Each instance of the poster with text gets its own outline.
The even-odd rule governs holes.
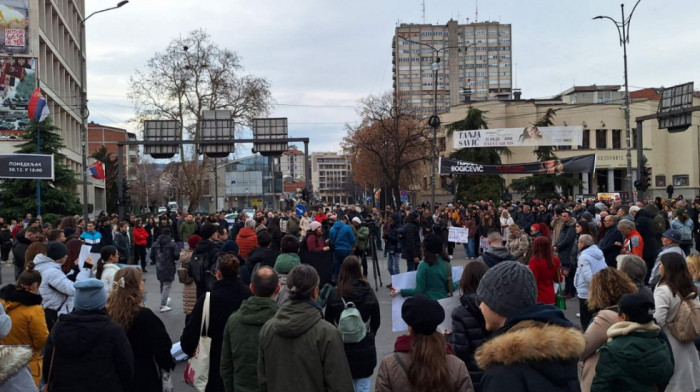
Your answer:
[[[541,127],[530,126],[522,128],[509,128],[487,129],[456,131],[453,134],[453,145],[455,149],[482,147],[508,147],[531,146],[577,146],[582,144],[583,134],[583,126],[577,126]]]
[[[0,54],[26,55],[29,53],[29,0],[0,0],[0,31],[2,35],[0,38]]]
[[[581,156],[536,162],[512,164],[494,165],[485,165],[476,163],[440,158],[439,169],[441,175],[467,175],[510,174],[551,174],[574,173],[590,173],[595,172],[596,154],[589,154]]]

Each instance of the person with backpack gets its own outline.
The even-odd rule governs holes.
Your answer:
[[[661,278],[654,291],[654,299],[655,305],[654,318],[667,336],[671,346],[674,362],[674,372],[666,391],[694,391],[700,388],[700,360],[693,342],[693,337],[686,341],[681,341],[678,336],[677,327],[692,322],[696,328],[700,325],[700,310],[698,306],[698,290],[695,286],[686,265],[685,258],[677,253],[667,253],[662,256],[659,271]],[[690,310],[687,301],[695,306],[695,311]]]
[[[371,379],[377,360],[375,341],[376,334],[380,326],[380,307],[375,294],[362,272],[360,261],[357,256],[349,256],[343,261],[339,276],[338,285],[330,291],[326,304],[324,319],[337,326],[344,343],[345,352],[352,376],[356,392],[365,392],[370,390]]]
[[[180,254],[179,248],[170,236],[171,230],[167,227],[162,229],[160,236],[153,242],[152,250],[150,255],[150,259],[156,266],[156,276],[160,283],[161,300],[160,307],[160,312],[166,312],[172,310],[169,306],[170,299],[169,295],[173,280],[176,273],[176,262],[179,260]]]
[[[197,287],[197,298],[201,297],[207,291],[211,290],[216,279],[213,274],[212,269],[222,245],[218,240],[218,234],[217,227],[212,224],[204,224],[200,229],[199,234],[202,239],[197,244],[192,255],[189,266],[190,276],[192,276]]]

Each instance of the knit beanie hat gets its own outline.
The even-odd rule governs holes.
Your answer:
[[[537,302],[537,287],[535,279],[532,273],[528,267],[516,261],[503,261],[488,270],[480,282],[477,291],[477,298],[488,305],[491,310],[500,315],[509,318],[514,315],[533,305]]]
[[[200,235],[204,240],[208,240],[211,236],[215,234],[217,230],[216,226],[212,224],[204,224],[200,229]]]
[[[187,241],[189,248],[193,250],[202,239],[202,237],[198,235],[195,234],[190,236]]]
[[[310,227],[311,231],[314,231],[319,228],[322,227],[322,224],[316,221],[312,222],[311,221]]]
[[[222,247],[220,251],[225,253],[228,252],[235,252],[237,255],[239,252],[239,247],[237,243],[235,241],[231,240],[227,240]]]
[[[442,242],[439,237],[435,234],[432,233],[427,235],[424,239],[423,244],[426,251],[433,254],[438,254],[442,252],[443,246]]]
[[[628,321],[644,324],[648,323],[652,321],[655,308],[655,304],[643,293],[637,293],[631,294],[624,294],[619,301],[618,305],[620,314],[626,314]]]
[[[47,257],[55,261],[60,259],[66,256],[68,252],[66,245],[60,242],[55,241],[51,241],[47,243]]]
[[[445,312],[443,307],[436,301],[424,295],[420,294],[415,296],[409,297],[403,304],[401,310],[401,317],[413,330],[413,332],[425,335],[431,335],[435,332],[438,325],[444,321],[445,317]]]
[[[12,323],[11,319],[6,313],[2,303],[0,303],[0,339],[2,339],[7,336],[10,332],[12,327]]]
[[[103,282],[94,278],[90,278],[82,281],[76,282],[74,286],[75,290],[74,305],[74,309],[82,311],[103,310],[106,304],[107,296],[105,291]]]

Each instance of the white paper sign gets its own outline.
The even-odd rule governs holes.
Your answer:
[[[90,278],[94,277],[93,271],[83,268],[86,258],[89,257],[92,259],[92,264],[96,267],[97,261],[101,258],[100,254],[92,253],[90,251],[92,247],[91,245],[82,245],[78,260],[79,272],[76,278],[76,282],[84,280]]]
[[[445,330],[452,332],[452,320],[451,316],[454,309],[461,306],[460,297],[456,291],[453,296],[442,299],[438,301],[445,311],[445,318],[443,322],[438,326],[437,330],[444,333]]]
[[[469,230],[465,228],[457,227],[450,227],[448,235],[448,241],[456,243],[467,243],[468,241]]]

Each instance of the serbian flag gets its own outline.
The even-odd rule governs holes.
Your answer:
[[[89,174],[94,178],[99,180],[103,180],[106,178],[104,170],[104,168],[101,162],[97,161],[91,165],[88,170],[89,170]]]
[[[28,115],[30,119],[34,119],[38,122],[42,122],[47,118],[50,113],[47,103],[41,92],[39,88],[36,88],[31,97],[29,101],[28,108]]]

